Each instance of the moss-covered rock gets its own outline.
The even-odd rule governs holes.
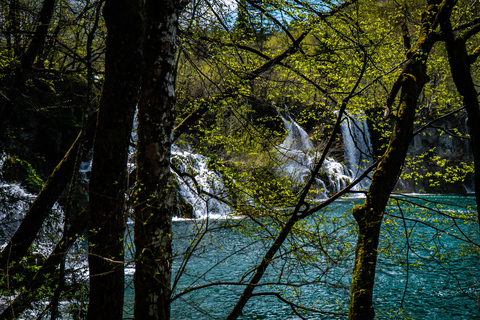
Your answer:
[[[34,193],[38,193],[42,188],[44,183],[39,177],[36,172],[28,162],[14,157],[7,157],[4,162],[1,173],[1,177],[3,181],[13,183],[20,183],[24,187],[30,192]]]

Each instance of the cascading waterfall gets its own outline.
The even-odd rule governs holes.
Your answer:
[[[232,209],[221,199],[228,199],[229,196],[224,185],[221,175],[209,168],[208,163],[209,159],[206,157],[187,150],[182,150],[175,146],[172,147],[172,162],[176,168],[177,172],[172,170],[172,172],[175,177],[179,187],[179,194],[185,202],[192,206],[192,218],[218,218],[232,213]]]
[[[372,161],[371,155],[372,146],[368,127],[363,113],[356,119],[354,119],[344,116],[342,120],[341,131],[344,144],[344,153],[352,175],[352,179],[355,179],[361,175],[368,167]],[[371,180],[364,178],[355,189],[368,189]]]
[[[303,183],[310,178],[311,173],[320,155],[314,149],[313,143],[305,130],[297,123],[292,118],[287,109],[285,117],[279,113],[287,131],[287,136],[280,146],[277,147],[280,157],[281,165],[276,169],[280,174],[288,176],[296,183]],[[352,180],[351,173],[347,167],[336,161],[332,158],[326,158],[321,170],[321,174],[322,178],[316,177],[316,183],[315,188],[318,195],[316,200],[326,199],[329,194],[338,192],[349,184]]]
[[[2,222],[0,225],[0,251],[6,245],[8,240],[15,232],[28,209],[35,198],[35,196],[27,192],[18,184],[13,184],[0,182],[0,221]]]
[[[29,192],[19,183],[11,183],[0,180],[0,251],[4,248],[10,238],[14,234],[37,195]],[[34,254],[39,253],[46,258],[49,255],[55,244],[52,240],[51,234],[55,234],[55,238],[62,234],[63,222],[63,212],[61,207],[56,202],[51,210],[56,219],[46,219],[37,238],[34,241]],[[0,172],[2,172],[4,162],[8,156],[4,154],[0,156]]]
[[[188,149],[182,149],[173,144],[171,151],[171,162],[174,167],[171,171],[177,184],[178,188],[177,202],[178,206],[183,208],[188,206],[191,210],[187,214],[180,209],[176,218],[174,219],[189,218],[199,219],[220,217],[230,214],[232,210],[222,199],[228,199],[221,175],[209,169],[207,157],[195,153]],[[133,146],[137,140],[137,135],[138,119],[136,110],[135,114],[131,139],[130,154],[128,164],[130,170],[135,169],[135,147]]]
[[[19,183],[8,183],[0,180],[0,221],[2,222],[0,225],[0,246],[3,248],[8,240],[15,232],[33,200],[35,199],[35,195],[28,193]],[[2,171],[4,162],[8,156],[4,154],[0,156],[0,172]]]
[[[199,219],[209,217],[222,217],[234,212],[222,199],[228,199],[229,196],[224,184],[222,175],[209,168],[209,159],[188,149],[182,149],[173,145],[172,150],[172,162],[176,168],[172,172],[178,185],[178,202],[190,206],[191,213],[185,216],[183,211],[177,215]],[[320,177],[316,177],[314,187],[317,194],[315,200],[322,200],[346,187],[349,183],[361,173],[371,160],[365,156],[371,148],[370,138],[364,121],[356,121],[353,125],[347,117],[342,124],[342,131],[345,147],[345,155],[349,165],[345,165],[332,158],[326,158],[320,173]],[[307,181],[320,155],[316,150],[307,132],[296,122],[292,118],[287,109],[285,115],[279,114],[284,124],[287,134],[283,142],[276,147],[280,164],[277,168],[277,173],[284,176],[288,176],[293,182],[301,185]],[[90,170],[90,162],[84,162],[80,171],[85,174]],[[134,147],[131,151],[132,156],[129,162],[130,167],[134,167]],[[359,188],[368,188],[369,181],[364,181]],[[136,141],[136,136],[133,132],[132,141]]]
[[[280,116],[284,124],[285,128],[287,132],[287,136],[280,146],[281,149],[288,150],[292,150],[305,151],[312,150],[314,147],[308,134],[299,124],[292,119],[287,108],[286,114],[286,118],[282,116],[279,111]]]

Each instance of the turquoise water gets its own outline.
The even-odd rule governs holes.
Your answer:
[[[474,196],[447,196],[429,196],[399,197],[391,202],[383,224],[380,255],[378,261],[374,299],[378,319],[480,319],[477,291],[480,278],[479,238],[477,222],[472,220],[474,216]],[[254,293],[269,293],[252,297],[245,308],[241,319],[344,319],[348,305],[354,245],[356,240],[355,225],[350,213],[353,205],[363,203],[362,199],[339,200],[329,208],[300,223],[295,235],[288,238],[262,280],[263,285],[255,289]],[[172,319],[223,319],[235,304],[244,287],[232,283],[248,280],[252,275],[251,270],[261,259],[282,220],[264,217],[254,222],[246,219],[211,221],[174,221],[175,275],[173,281],[177,281],[172,308]],[[323,313],[292,308],[275,297],[272,293],[280,293],[281,297],[301,306],[322,311]],[[182,264],[192,245],[196,244],[201,234],[201,238],[186,264]],[[131,288],[127,292],[127,302],[133,300]],[[178,296],[186,287],[188,292]],[[427,210],[422,207],[432,208],[436,211]],[[408,203],[415,202],[417,206]],[[212,283],[217,285],[205,286]]]

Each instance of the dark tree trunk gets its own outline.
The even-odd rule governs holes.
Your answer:
[[[97,127],[95,136],[92,169],[89,191],[90,211],[88,240],[89,244],[90,296],[87,319],[122,319],[123,308],[124,272],[123,239],[124,235],[125,205],[124,193],[126,186],[128,149],[142,68],[141,48],[143,35],[142,0],[107,0],[103,12],[108,32],[105,62],[105,82],[99,108]]]
[[[175,207],[175,190],[172,186],[172,179],[170,171],[170,159],[174,125],[175,83],[175,70],[176,35],[181,5],[178,0],[168,0],[162,1],[148,0],[145,7],[146,17],[146,35],[144,49],[145,72],[143,76],[142,87],[138,109],[137,182],[134,231],[135,229],[136,269],[134,281],[135,297],[134,318],[143,320],[154,319],[170,319],[170,310],[172,250],[171,245],[172,237],[171,222]]]
[[[369,320],[374,318],[375,314],[372,303],[380,230],[385,209],[391,192],[395,185],[404,162],[413,131],[413,124],[418,97],[428,79],[426,72],[426,63],[427,57],[435,41],[432,32],[435,28],[436,16],[440,0],[430,0],[422,18],[422,27],[416,44],[409,52],[410,58],[400,77],[394,85],[391,93],[387,101],[387,111],[391,106],[399,89],[401,89],[400,99],[395,123],[388,147],[373,175],[372,180],[365,203],[354,207],[352,213],[359,227],[355,258],[355,262],[352,279],[348,320]]]
[[[34,63],[36,58],[40,55],[44,46],[50,24],[53,14],[56,0],[44,0],[40,13],[38,22],[39,21],[32,39],[24,55],[22,56],[20,64],[20,70],[16,70],[16,84],[20,87],[24,85],[24,82],[30,71]]]
[[[456,1],[447,1],[449,9],[442,18],[441,23],[441,28],[444,35],[444,39],[448,55],[449,63],[453,79],[458,91],[463,98],[463,102],[468,116],[467,124],[469,128],[471,139],[471,144],[474,160],[474,180],[477,208],[480,207],[480,111],[480,107],[478,98],[478,94],[475,88],[475,84],[472,78],[470,65],[472,62],[469,57],[466,46],[466,41],[476,33],[480,32],[478,24],[470,30],[475,32],[467,32],[455,38],[450,20],[450,14]],[[480,213],[478,213],[478,222],[480,227]]]

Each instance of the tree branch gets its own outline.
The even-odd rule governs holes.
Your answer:
[[[237,81],[237,83],[228,87],[218,94],[201,101],[197,109],[190,114],[175,128],[174,132],[175,136],[174,140],[176,140],[184,133],[208,111],[209,107],[224,99],[235,95],[241,84],[253,80],[259,76],[284,60],[284,59],[298,51],[298,45],[303,41],[310,31],[310,27],[302,33],[295,41],[293,45],[280,54],[269,60],[259,67],[247,74]]]

